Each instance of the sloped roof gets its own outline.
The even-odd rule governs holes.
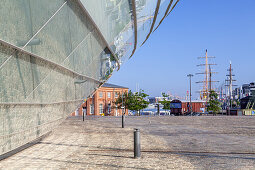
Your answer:
[[[128,89],[128,87],[121,86],[108,83],[104,83],[102,86],[102,87],[111,88],[124,88]]]

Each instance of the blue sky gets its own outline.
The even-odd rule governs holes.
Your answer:
[[[115,72],[108,82],[128,87],[132,90],[136,90],[136,84],[148,94],[151,96],[160,96],[162,92],[169,92],[176,95],[184,96],[189,88],[187,74],[191,73],[195,75],[193,79],[192,87],[193,93],[193,98],[198,97],[198,93],[194,93],[200,89],[200,86],[194,82],[204,79],[202,75],[196,75],[194,74],[202,71],[195,65],[202,63],[197,58],[205,55],[205,50],[208,49],[208,55],[217,57],[211,61],[217,65],[212,68],[219,73],[217,75],[213,75],[213,79],[221,81],[216,85],[220,85],[226,77],[229,62],[231,59],[237,85],[250,82],[255,81],[255,12],[255,0],[181,0],[173,12],[161,25],[157,31],[153,33],[147,42],[142,47],[138,49],[134,56],[123,65],[119,71]]]

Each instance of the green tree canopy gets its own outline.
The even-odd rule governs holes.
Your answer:
[[[149,102],[146,101],[145,98],[146,97],[149,95],[145,94],[143,90],[141,90],[138,92],[134,92],[134,94],[131,90],[127,93],[129,94],[125,93],[123,95],[123,104],[125,107],[126,108],[132,111],[136,111],[140,113],[140,110],[144,109],[148,106]],[[119,94],[118,98],[116,99],[115,103],[119,109],[120,108],[122,107],[122,94]]]
[[[170,105],[171,101],[165,99],[169,97],[169,95],[165,93],[162,93],[163,101],[158,102],[161,103],[163,105],[163,109],[166,110],[170,110]]]
[[[209,100],[207,108],[208,111],[214,113],[214,114],[219,112],[220,108],[221,110],[220,106],[220,102],[218,100],[218,95],[215,91],[211,90],[213,91],[210,91],[209,98]]]
[[[128,96],[130,95],[131,91],[127,92],[129,93],[125,92],[123,94],[123,106],[126,108],[128,108],[128,100],[129,100]],[[118,97],[114,103],[117,107],[118,108],[120,109],[122,106],[122,93],[121,95],[119,92]]]

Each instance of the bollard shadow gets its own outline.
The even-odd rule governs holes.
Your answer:
[[[87,148],[90,146],[82,145],[68,144],[59,143],[45,142],[39,142],[36,144],[43,144],[50,145],[63,146],[74,147],[78,147]]]
[[[92,146],[85,145],[73,144],[66,144],[60,143],[44,142],[38,142],[37,144],[53,145],[60,146],[76,147],[86,148],[90,148],[91,149],[87,151],[96,152],[110,152],[114,151],[114,152],[116,151],[127,152],[131,152],[134,150],[128,149],[124,149],[118,148],[108,147]]]
[[[93,153],[91,154],[87,154],[85,155],[96,156],[102,156],[107,157],[120,158],[127,158],[128,159],[133,158],[135,157],[129,156],[113,155],[103,154],[97,154]]]

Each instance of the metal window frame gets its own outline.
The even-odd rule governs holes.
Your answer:
[[[168,12],[171,6],[170,4],[169,9],[167,9],[167,10],[164,17],[162,19],[158,25],[153,32],[156,31],[163,21],[173,10],[176,6],[180,0],[177,0],[171,9],[170,12]],[[171,4],[172,4],[172,3],[171,2]]]
[[[169,13],[168,12],[167,17],[173,10],[176,6],[180,0],[177,0],[176,2]]]
[[[167,16],[170,9],[172,5],[173,1],[174,0],[171,0],[167,8],[163,17],[157,26],[154,30],[153,32],[158,29],[158,28],[161,24],[165,18]]]
[[[136,0],[132,0],[132,13],[133,17],[134,31],[134,48],[130,57],[129,56],[129,60],[134,54],[136,50],[137,46],[138,33],[137,28],[137,20],[136,5]]]

